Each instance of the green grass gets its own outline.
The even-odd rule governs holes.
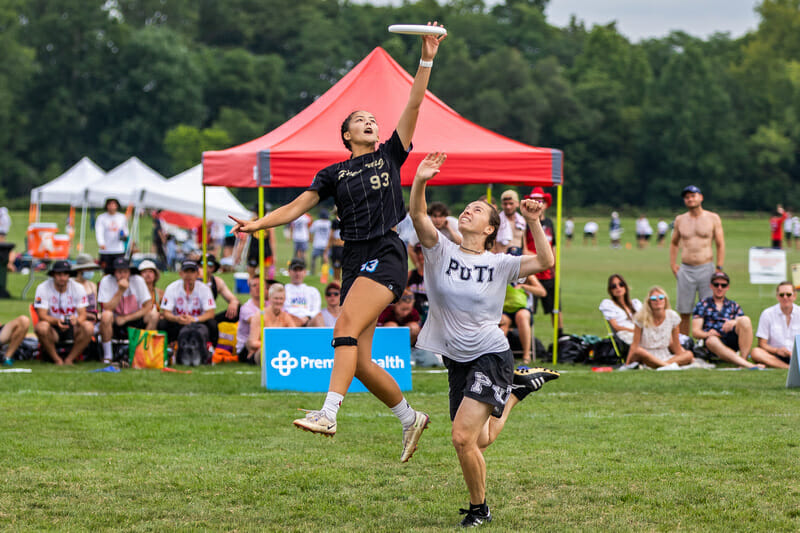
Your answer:
[[[290,425],[297,406],[317,406],[321,395],[263,391],[254,369],[236,364],[196,369],[189,375],[130,370],[119,374],[91,373],[94,362],[67,369],[33,362],[32,373],[5,375],[0,380],[0,452],[5,459],[0,467],[0,528],[15,530],[60,530],[421,531],[451,529],[458,521],[457,509],[466,503],[466,493],[449,436],[445,374],[415,371],[411,403],[429,411],[433,421],[411,463],[399,464],[400,424],[370,394],[349,394],[339,416],[339,433],[333,440],[298,431]],[[716,371],[593,373],[584,367],[568,368],[561,378],[519,405],[499,439],[488,451],[488,500],[495,516],[494,529],[504,531],[748,531],[791,531],[800,528],[797,438],[799,391],[784,389],[785,372]]]
[[[449,436],[446,374],[414,371],[411,403],[430,412],[433,421],[411,463],[400,465],[400,425],[371,394],[348,394],[339,418],[339,432],[333,440],[301,432],[290,425],[298,407],[318,407],[323,395],[265,391],[254,368],[238,364],[194,369],[190,375],[128,370],[118,374],[90,373],[99,363],[83,363],[69,369],[32,361],[14,366],[33,370],[25,374],[0,374],[0,530],[46,530],[405,531],[433,531],[453,529],[468,498]],[[563,376],[518,406],[498,441],[487,450],[488,497],[495,519],[490,529],[501,531],[795,531],[800,529],[800,512],[797,508],[800,455],[797,438],[799,390],[785,388],[786,371],[714,371],[594,373],[584,366],[565,366]],[[598,308],[609,273],[623,273],[640,299],[652,284],[662,284],[674,298],[674,281],[668,266],[668,248],[610,250],[602,231],[598,248],[582,247],[580,240],[562,252],[565,327],[568,332],[602,334],[604,328]],[[723,218],[729,247],[726,268],[733,278],[731,294],[753,318],[775,301],[773,287],[750,286],[746,279],[747,248],[768,241],[767,218]],[[0,319],[27,311],[27,301],[3,300]],[[9,273],[9,288],[18,299],[25,277]],[[287,257],[288,244],[281,243],[278,257]],[[800,253],[790,252],[789,263],[800,262]],[[547,339],[541,317],[536,332]],[[633,219],[622,222],[632,232]]]

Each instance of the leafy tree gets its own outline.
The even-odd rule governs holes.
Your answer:
[[[220,129],[206,129],[200,130],[195,127],[181,124],[171,129],[166,133],[164,143],[165,152],[170,156],[172,175],[196,165],[201,162],[203,152],[209,150],[217,150],[225,148],[230,144],[230,140],[226,132]]]

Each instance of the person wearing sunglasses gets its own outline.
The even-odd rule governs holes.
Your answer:
[[[603,299],[600,304],[599,309],[617,337],[628,346],[632,343],[635,326],[633,320],[634,314],[642,308],[642,302],[638,299],[631,299],[628,285],[622,276],[618,274],[613,274],[608,278],[607,291],[610,298]]]
[[[654,286],[649,290],[646,302],[634,316],[634,328],[633,339],[627,356],[626,363],[618,370],[631,370],[642,365],[659,370],[679,370],[681,366],[693,363],[693,354],[681,346],[679,339],[680,316],[670,306],[669,298],[664,289],[658,286]]]
[[[776,296],[778,303],[764,310],[760,316],[756,336],[758,340],[758,346],[752,349],[751,357],[755,362],[764,364],[770,367],[788,369],[795,339],[800,333],[800,306],[796,305],[796,289],[790,281],[783,281],[776,287]]]
[[[326,307],[322,309],[312,320],[310,327],[326,327],[333,328],[341,312],[340,299],[340,285],[336,282],[331,282],[326,286],[324,295],[326,303]]]
[[[707,350],[724,361],[731,363],[740,367],[753,369],[764,368],[763,364],[754,364],[748,360],[753,342],[753,331],[750,318],[745,315],[741,307],[734,301],[726,297],[731,280],[727,274],[721,271],[716,271],[711,277],[710,284],[713,296],[700,300],[696,305],[693,312],[692,329],[692,336],[697,340],[703,340]]]

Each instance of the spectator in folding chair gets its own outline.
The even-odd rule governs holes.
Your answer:
[[[144,279],[138,273],[138,269],[132,268],[128,259],[121,257],[115,259],[112,265],[111,272],[101,279],[98,291],[98,303],[103,307],[100,319],[100,332],[104,363],[111,363],[113,359],[112,341],[128,340],[128,327],[140,329],[148,329],[145,319],[153,308],[153,301]]]
[[[167,286],[161,303],[161,307],[164,318],[158,322],[158,329],[166,332],[170,342],[177,341],[180,331],[189,324],[199,323],[205,326],[209,334],[209,339],[212,344],[216,344],[218,337],[218,332],[214,315],[216,305],[210,287],[198,281],[199,269],[197,262],[185,259],[181,264],[180,279],[173,282]]]
[[[42,352],[57,365],[71,365],[83,352],[91,340],[94,326],[86,317],[87,296],[83,287],[69,276],[72,268],[67,260],[60,260],[53,263],[48,273],[51,278],[37,286],[34,304],[38,317],[34,330],[42,348]],[[64,359],[59,355],[57,347],[71,344],[71,348]]]
[[[631,299],[629,286],[623,277],[618,274],[612,274],[607,280],[607,291],[610,298],[603,299],[600,304],[599,309],[616,337],[626,345],[622,347],[622,354],[623,358],[633,340],[635,325],[633,319],[634,315],[642,308],[642,302],[638,299]]]

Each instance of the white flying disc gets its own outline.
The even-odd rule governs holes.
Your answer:
[[[394,33],[417,35],[446,35],[447,31],[444,27],[413,24],[396,24],[388,26],[388,31]]]

